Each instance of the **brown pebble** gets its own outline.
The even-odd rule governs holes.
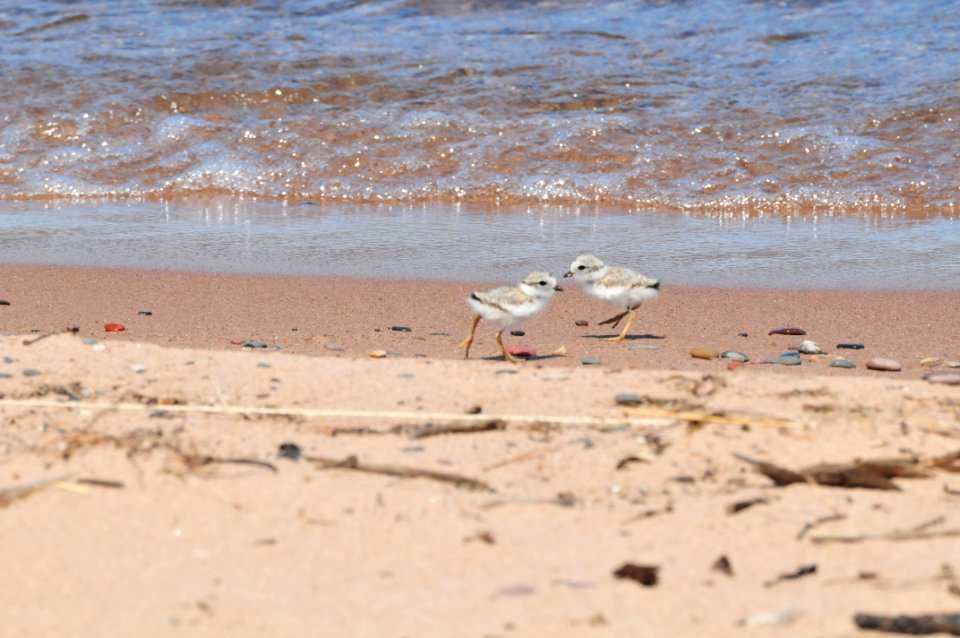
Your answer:
[[[690,356],[694,358],[709,360],[710,359],[719,358],[720,352],[712,349],[704,348],[694,348],[690,350]]]
[[[794,327],[784,327],[780,328],[776,328],[770,331],[767,335],[789,335],[794,336],[807,335],[806,331],[800,328]]]
[[[942,359],[934,357],[927,357],[920,360],[920,365],[923,367],[938,367],[943,363]]]
[[[373,350],[368,353],[368,357],[375,358],[384,358],[387,356],[387,352],[384,350]]]
[[[882,371],[899,372],[902,368],[900,363],[895,360],[888,358],[874,358],[867,361],[865,365],[867,369],[878,371]]]
[[[581,319],[575,321],[575,325],[580,327],[584,327],[589,325],[589,321]]]
[[[941,371],[927,373],[923,377],[923,379],[931,383],[955,386],[960,385],[960,372]]]

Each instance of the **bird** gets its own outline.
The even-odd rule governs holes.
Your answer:
[[[484,292],[480,291],[474,292],[467,298],[467,302],[475,312],[470,335],[460,343],[458,347],[465,350],[465,358],[469,358],[470,349],[479,322],[484,319],[499,326],[494,338],[500,347],[505,360],[516,363],[522,361],[511,354],[503,344],[502,333],[506,328],[518,325],[533,317],[543,310],[556,291],[562,290],[553,276],[547,271],[535,271],[528,274],[517,286],[503,286]]]
[[[582,254],[575,259],[563,277],[573,277],[588,294],[623,309],[622,313],[598,323],[600,325],[611,324],[614,329],[624,316],[628,317],[626,325],[619,335],[604,339],[610,341],[623,341],[635,320],[637,310],[643,301],[655,299],[660,293],[660,280],[650,278],[630,269],[608,266],[592,254]]]

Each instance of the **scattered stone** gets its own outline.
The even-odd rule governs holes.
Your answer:
[[[8,373],[0,373],[0,379],[12,379],[13,377],[13,375]]]
[[[734,371],[745,367],[745,362],[740,360],[730,360],[727,364],[727,371]]]
[[[731,562],[726,555],[722,555],[712,564],[711,569],[731,577],[734,575]]]
[[[694,358],[709,360],[720,356],[719,352],[715,350],[706,348],[694,348],[690,350],[690,356]]]
[[[636,393],[617,393],[614,398],[615,402],[619,405],[628,406],[637,406],[642,404],[647,400],[643,395]]]
[[[738,332],[738,337],[748,337],[749,335],[748,333],[744,332],[740,332],[739,334]]]
[[[10,302],[5,300],[0,300],[0,305],[5,306],[9,306],[10,304]]]
[[[411,328],[407,326],[392,326],[391,329],[392,331],[401,332],[412,332]]]
[[[334,351],[345,351],[346,347],[341,344],[333,342],[329,342],[324,344],[324,349]]]
[[[416,446],[406,446],[400,449],[402,452],[409,453],[416,453],[423,452],[427,449],[423,446],[418,445]]]
[[[776,612],[765,612],[756,614],[742,620],[739,624],[748,627],[770,626],[779,627],[790,625],[802,616],[802,612],[791,609],[786,609]]]
[[[795,327],[783,327],[771,330],[767,335],[779,335],[802,336],[807,334],[805,330]]]
[[[4,364],[10,364],[14,363],[14,359],[8,356],[4,356],[2,360]]]
[[[746,362],[750,360],[746,354],[736,351],[728,350],[721,353],[720,358],[743,362]]]
[[[778,356],[787,357],[799,357],[800,353],[799,350],[787,350],[789,351],[780,352],[782,353]]]
[[[142,311],[138,311],[138,315],[143,316],[152,316],[154,312],[147,310],[140,310]]]
[[[523,330],[511,330],[510,333],[511,336],[520,337],[522,337],[526,335],[525,331]]]
[[[900,363],[895,360],[888,358],[874,358],[867,361],[865,365],[867,369],[878,371],[900,372],[902,368]]]
[[[629,346],[628,350],[657,350],[658,346],[650,344],[639,344],[637,345],[633,345]]]
[[[524,346],[512,346],[507,349],[510,354],[516,357],[533,358],[537,357],[537,353],[534,349]]]
[[[798,348],[798,351],[803,354],[811,355],[822,354],[827,354],[819,345],[812,341],[808,340],[804,340]]]
[[[599,357],[589,355],[582,357],[581,361],[582,365],[600,365],[601,361]]]
[[[43,373],[37,369],[28,368],[23,370],[23,376],[28,377],[32,377],[39,376]]]
[[[283,443],[279,445],[278,452],[279,457],[296,461],[303,457],[300,447],[293,443]]]
[[[257,341],[250,340],[244,341],[241,345],[245,348],[267,348],[268,344],[262,341]]]
[[[960,385],[960,372],[942,371],[926,373],[923,377],[923,379],[931,383],[955,386]]]
[[[584,327],[589,326],[589,322],[586,320],[581,319],[575,321],[575,325],[579,327]]]
[[[784,354],[767,360],[767,363],[785,365],[801,365],[801,359],[799,354],[795,355]]]
[[[949,360],[944,363],[945,368],[960,368],[960,361],[955,361]]]
[[[451,336],[450,333],[436,331],[434,332],[429,333],[429,336]]]
[[[844,358],[839,358],[830,363],[830,367],[840,368],[845,369],[853,369],[857,367],[853,362],[848,360]]]
[[[659,567],[648,565],[641,565],[630,563],[626,563],[615,571],[613,575],[619,579],[631,579],[646,587],[652,587],[658,585]]]
[[[116,332],[125,331],[125,327],[121,324],[117,323],[106,323],[104,326],[104,330],[107,332]]]
[[[373,350],[368,352],[368,356],[372,358],[384,358],[388,355],[387,351],[383,350]]]
[[[860,343],[840,343],[836,345],[838,349],[852,349],[857,350],[864,349],[864,344]]]
[[[555,350],[550,354],[553,356],[566,356],[567,354],[567,350],[565,346],[561,346]]]
[[[921,367],[937,367],[944,363],[942,359],[934,357],[927,357],[920,360]]]
[[[256,367],[261,368],[269,368],[272,366],[268,363],[264,362],[259,362]]]
[[[403,379],[415,378],[415,374],[411,373],[405,373],[399,373],[397,374],[397,378],[405,378]]]
[[[132,364],[129,368],[132,372],[140,374],[146,372],[146,366],[142,364]]]
[[[518,371],[514,369],[500,369],[495,372],[496,375],[513,375],[518,374]]]
[[[233,345],[241,345],[247,340],[245,339],[231,339],[230,338],[229,343]]]

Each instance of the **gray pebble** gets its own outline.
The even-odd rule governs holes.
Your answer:
[[[95,345],[99,343],[100,342],[96,339],[87,337],[89,338],[83,338],[81,339],[81,343],[85,345]]]
[[[11,364],[14,363],[14,359],[8,356],[4,356],[3,359],[3,363],[7,364]]]
[[[338,343],[331,342],[324,344],[324,349],[334,351],[345,351],[346,347]]]
[[[13,378],[13,375],[8,373],[0,373],[0,379],[9,379]]]
[[[407,446],[400,449],[404,452],[411,453],[422,452],[426,451],[424,446]]]
[[[514,330],[510,331],[510,336],[522,337],[526,335],[525,331],[523,330]]]
[[[30,368],[23,370],[23,376],[28,377],[32,377],[39,376],[43,373],[39,370]]]
[[[130,370],[136,373],[141,373],[145,372],[146,368],[146,366],[142,364],[134,364],[130,366]]]
[[[153,315],[152,311],[144,310],[140,310],[142,311],[138,311],[138,315],[143,316],[151,316]]]
[[[857,350],[864,349],[864,344],[860,343],[841,343],[836,345],[838,349],[853,349]]]
[[[865,365],[867,369],[878,371],[883,371],[898,372],[902,369],[900,363],[895,360],[888,358],[874,358],[867,361]]]
[[[500,375],[509,375],[518,374],[518,371],[513,369],[502,369],[496,371],[495,374]]]
[[[249,348],[266,348],[267,344],[262,341],[246,341],[242,343],[242,347]]]
[[[581,362],[584,365],[600,365],[601,361],[599,357],[593,356],[587,356],[582,357]]]
[[[258,368],[270,368],[271,364],[264,362],[260,362],[256,364]]]
[[[784,365],[801,365],[801,360],[799,355],[793,355],[785,354],[780,356],[769,359],[768,363]]]
[[[628,350],[657,350],[658,346],[650,344],[640,344],[636,345],[629,346]]]
[[[642,404],[645,400],[645,396],[635,393],[617,393],[614,398],[615,402],[619,405],[634,406]]]
[[[940,371],[924,374],[923,379],[931,383],[955,386],[960,385],[960,372]]]
[[[843,358],[840,358],[830,363],[830,367],[840,368],[847,369],[853,369],[857,367],[853,362]]]
[[[450,333],[444,332],[437,331],[429,333],[429,336],[451,336]]]
[[[412,332],[411,328],[407,326],[392,326],[391,329],[392,331],[401,332]]]
[[[401,373],[397,374],[397,378],[405,378],[403,379],[415,378],[415,374],[411,373],[403,372],[405,373]]]
[[[750,360],[746,354],[736,351],[728,350],[723,352],[722,352],[720,356],[722,359],[726,359],[746,362]]]

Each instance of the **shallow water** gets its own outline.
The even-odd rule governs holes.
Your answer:
[[[38,0],[30,3],[0,2],[0,72],[5,80],[0,110],[0,197],[9,201],[50,197],[183,198],[213,193],[323,202],[467,202],[490,205],[543,201],[561,205],[599,203],[651,210],[702,210],[721,228],[726,212],[854,214],[951,217],[960,213],[960,1],[911,2],[708,0],[701,2],[622,0],[448,2],[443,0],[157,1],[130,2]]]
[[[0,220],[0,250],[5,262],[275,274],[511,282],[534,269],[547,269],[561,275],[578,253],[590,250],[611,263],[635,267],[670,284],[796,288],[949,289],[960,288],[960,219],[944,217],[925,219],[877,215],[799,216],[700,215],[665,211],[600,211],[590,206],[511,209],[498,212],[467,206],[288,206],[281,203],[215,201],[203,204],[176,202],[86,204],[19,202],[8,204]]]

